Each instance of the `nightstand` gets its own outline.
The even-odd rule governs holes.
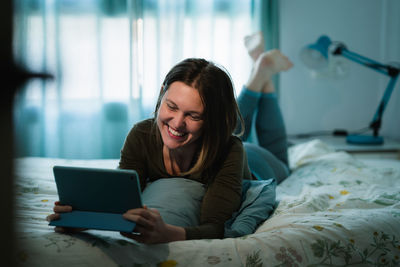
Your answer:
[[[296,144],[309,141],[313,139],[318,139],[325,143],[334,147],[335,149],[345,151],[353,155],[358,158],[367,159],[393,159],[400,160],[400,142],[392,139],[386,138],[384,140],[384,144],[380,145],[360,145],[348,144],[345,137],[339,136],[319,136],[311,138],[289,138],[289,143]]]

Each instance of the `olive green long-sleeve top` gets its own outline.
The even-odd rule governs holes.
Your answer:
[[[247,161],[247,157],[240,139],[236,137],[232,136],[223,159],[218,160],[209,170],[183,177],[183,178],[190,179],[200,182],[206,185],[206,191],[202,201],[200,216],[200,225],[191,227],[185,227],[186,235],[186,239],[222,238],[224,234],[224,224],[240,206],[242,187],[242,179],[252,179]],[[162,178],[175,177],[167,173],[163,159],[162,148],[163,144],[157,138],[158,132],[152,131],[152,127],[156,127],[154,123],[154,119],[149,119],[138,123],[132,128],[127,137],[121,152],[121,156],[119,164],[119,168],[124,169],[133,169],[138,173],[142,189],[145,187],[146,183]]]

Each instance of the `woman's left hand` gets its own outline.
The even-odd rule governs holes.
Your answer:
[[[158,243],[164,243],[176,240],[179,235],[179,232],[183,233],[185,237],[185,232],[183,228],[170,225],[166,224],[162,219],[160,213],[155,209],[150,209],[145,206],[142,208],[128,210],[123,216],[125,219],[136,222],[135,232],[137,232],[140,234],[120,232],[124,236],[133,239],[141,243],[151,244]],[[180,239],[179,240],[184,240],[184,238]]]

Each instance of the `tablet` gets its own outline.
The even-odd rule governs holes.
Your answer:
[[[51,221],[49,225],[56,226],[84,228],[125,232],[133,232],[136,225],[135,222],[125,220],[122,216],[127,210],[142,207],[142,203],[139,179],[136,171],[132,170],[91,168],[63,166],[54,166],[53,171],[59,197],[59,200],[62,205],[68,205],[72,206],[72,212],[64,213],[60,213],[60,219]]]

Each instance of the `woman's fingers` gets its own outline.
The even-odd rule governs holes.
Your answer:
[[[160,214],[158,210],[154,208],[153,208],[148,209],[154,214],[157,216],[161,215]]]
[[[56,220],[60,218],[60,215],[56,213],[55,214],[51,214],[46,217],[46,219],[49,223],[50,222],[54,220]]]
[[[137,224],[142,226],[150,230],[154,228],[154,224],[152,220],[150,219],[148,219],[141,215],[140,214],[138,215],[130,213],[126,213],[122,215],[124,216],[123,217],[128,220],[136,222]]]
[[[136,222],[135,233],[120,233],[124,236],[132,239],[138,242],[147,244],[154,243],[166,242],[167,240],[165,236],[166,229],[167,229],[166,225],[162,219],[160,214],[157,209],[152,209],[145,207],[138,209],[133,209],[126,212],[123,216],[126,219]]]
[[[148,209],[146,206],[145,208],[137,209],[133,209],[126,212],[123,216],[125,219],[130,220],[135,222],[140,226],[144,227],[147,230],[152,231],[155,229],[157,222],[159,222],[161,218],[161,216],[157,209]]]
[[[72,211],[72,207],[71,206],[63,205],[55,205],[53,209],[54,212],[57,213],[70,212]]]
[[[65,205],[60,205],[60,203],[61,202],[57,201],[55,203],[54,209],[53,207],[54,214],[51,214],[46,217],[46,220],[50,222],[51,221],[56,220],[60,218],[60,214],[59,213],[71,212],[73,207]]]
[[[54,213],[47,216],[46,219],[47,221],[51,222],[51,221],[59,219],[61,215],[59,214],[61,213],[70,212],[72,211],[72,207],[67,205],[60,205],[62,204],[58,201],[56,201],[53,209]],[[87,230],[86,228],[79,228],[61,227],[57,226],[55,227],[54,228],[55,232],[62,233],[75,233]]]
[[[155,217],[159,216],[160,214],[158,210],[153,208],[147,208],[147,206],[145,206],[142,208],[128,210],[125,214],[131,214],[141,216],[149,220],[153,219]]]
[[[131,215],[137,217],[141,217],[147,220],[151,220],[153,218],[152,213],[154,212],[146,208],[138,208],[140,209],[135,209],[129,210],[123,215]]]

